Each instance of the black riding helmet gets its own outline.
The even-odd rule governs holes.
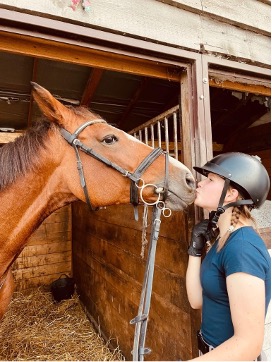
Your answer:
[[[231,206],[250,205],[257,208],[263,204],[267,197],[270,187],[270,182],[268,174],[259,157],[237,152],[230,152],[228,153],[220,154],[207,163],[202,167],[194,167],[195,170],[205,176],[209,173],[217,174],[225,179],[225,183],[218,207],[215,213],[216,217],[213,220],[214,227],[217,222],[219,217],[227,208]],[[224,199],[229,185],[237,189],[244,199],[223,206]]]

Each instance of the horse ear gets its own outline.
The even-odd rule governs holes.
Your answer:
[[[62,122],[65,118],[65,113],[66,115],[69,110],[64,105],[55,98],[53,96],[50,92],[38,84],[34,82],[31,82],[32,88],[33,86],[33,90],[32,94],[40,109],[47,118],[51,121],[60,124],[62,124]]]

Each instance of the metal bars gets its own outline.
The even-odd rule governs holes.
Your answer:
[[[183,151],[181,145],[181,136],[180,131],[181,127],[178,127],[178,122],[180,118],[179,106],[178,105],[152,119],[140,126],[130,131],[129,133],[141,141],[148,145],[152,147],[161,147],[165,151],[169,152],[171,156],[181,161],[181,152]]]

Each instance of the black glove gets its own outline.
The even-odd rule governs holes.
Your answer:
[[[203,253],[204,248],[207,241],[207,229],[209,221],[207,218],[194,226],[192,232],[192,237],[190,245],[188,249],[188,254],[192,256],[201,257]]]

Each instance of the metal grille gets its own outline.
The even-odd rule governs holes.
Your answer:
[[[180,120],[179,107],[178,105],[161,114],[129,132],[132,135],[141,141],[148,145],[152,147],[160,147],[164,150],[168,152],[173,157],[182,162],[181,152],[182,153],[181,133]]]

